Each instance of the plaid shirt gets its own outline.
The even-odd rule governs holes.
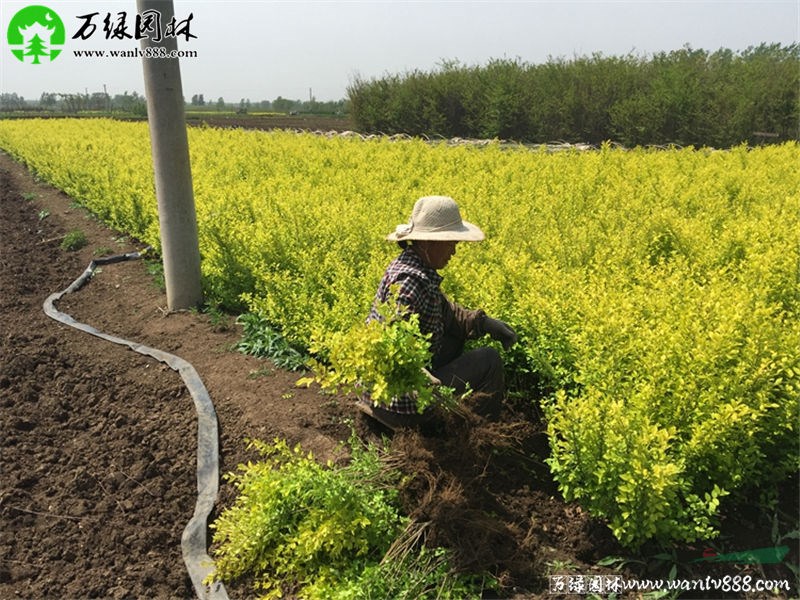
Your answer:
[[[452,303],[444,296],[439,287],[443,278],[437,271],[425,265],[418,255],[410,248],[406,248],[387,268],[380,283],[367,321],[381,319],[375,307],[387,300],[392,286],[396,285],[398,289],[398,303],[408,307],[412,312],[418,314],[420,330],[423,334],[431,334],[430,349],[435,359],[442,346],[442,340],[445,335],[457,335],[465,339],[482,335],[482,317],[486,314],[482,311],[470,311]],[[410,414],[417,412],[416,400],[412,393],[393,400],[387,408],[399,413]]]
[[[408,247],[388,267],[380,283],[367,322],[380,318],[375,306],[388,300],[391,286],[398,285],[398,303],[408,307],[414,313],[418,314],[420,330],[423,334],[431,333],[431,352],[435,355],[441,346],[444,329],[442,306],[446,300],[439,288],[443,278],[433,269],[425,265],[417,254]]]

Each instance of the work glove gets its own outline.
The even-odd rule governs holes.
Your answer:
[[[507,324],[502,321],[487,316],[484,321],[483,328],[485,333],[503,345],[504,350],[509,350],[512,345],[517,342],[517,335]]]
[[[441,380],[436,377],[426,368],[422,368],[422,370],[432,386],[438,386],[442,385]]]

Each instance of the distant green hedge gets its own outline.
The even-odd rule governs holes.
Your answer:
[[[728,147],[745,142],[753,144],[798,139],[800,118],[800,45],[763,44],[740,52],[724,49],[712,52],[687,48],[646,58],[634,56],[606,57],[599,54],[570,60],[555,59],[536,65],[513,60],[493,60],[485,66],[464,66],[457,62],[445,62],[434,72],[417,71],[370,80],[357,79],[348,89],[354,120],[361,131],[372,133],[507,139],[531,143],[557,141],[600,143],[609,139],[626,145],[667,144]]]

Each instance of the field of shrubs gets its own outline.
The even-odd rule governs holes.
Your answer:
[[[324,348],[326,337],[364,320],[384,267],[398,250],[382,238],[406,219],[417,196],[447,193],[459,202],[464,218],[483,227],[487,241],[462,247],[445,273],[444,291],[463,305],[483,308],[514,326],[521,341],[505,355],[512,392],[542,406],[552,447],[549,465],[564,497],[605,519],[620,543],[634,549],[647,540],[688,541],[712,537],[720,514],[752,489],[769,490],[797,470],[800,371],[800,149],[795,142],[761,148],[626,150],[604,145],[595,150],[555,152],[496,144],[473,147],[423,141],[326,137],[309,134],[194,128],[189,131],[205,290],[211,305],[252,314],[298,349]],[[63,119],[0,122],[0,147],[113,226],[158,249],[158,228],[147,124]]]

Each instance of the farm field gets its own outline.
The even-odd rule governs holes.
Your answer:
[[[576,553],[575,561],[596,562],[622,544],[639,546],[650,534],[673,540],[683,548],[711,539],[715,506],[731,492],[747,493],[746,481],[758,471],[769,485],[785,482],[797,460],[796,431],[790,428],[797,413],[797,176],[793,167],[799,152],[793,145],[755,151],[646,153],[613,151],[528,158],[495,149],[447,149],[433,162],[425,144],[332,140],[321,148],[313,136],[256,138],[246,132],[195,131],[195,147],[221,147],[227,162],[223,173],[203,153],[195,154],[197,200],[209,288],[221,304],[246,306],[280,325],[300,345],[353,322],[369,301],[380,271],[394,251],[379,239],[405,218],[411,201],[427,185],[453,188],[453,196],[481,199],[462,203],[466,218],[483,225],[491,239],[465,251],[446,278],[449,293],[512,321],[527,342],[506,358],[520,376],[507,424],[518,433],[515,441],[536,464],[548,459],[557,481],[529,465],[529,481],[480,481],[464,493],[473,501],[487,486],[494,502],[505,495],[504,507],[514,528],[525,521],[508,506],[530,507],[560,493],[585,505],[565,504],[561,520],[580,526],[566,541],[574,550],[581,536],[597,543]],[[46,135],[51,154],[9,137],[36,172],[137,238],[154,243],[152,204],[147,195],[147,164],[111,153],[100,134],[115,127],[104,122],[95,134],[61,143],[55,130]],[[534,590],[564,547],[548,558],[535,549],[512,544],[498,560],[512,571],[522,555],[530,568],[508,575]],[[97,178],[59,167],[73,152],[98,158],[92,165],[105,165]],[[378,153],[389,154],[370,182],[352,179],[361,164],[373,164]],[[659,517],[675,505],[695,510],[686,520]],[[618,542],[586,514],[588,509],[609,519]],[[128,133],[135,156],[150,156],[140,135]],[[307,170],[301,158],[313,151],[324,168]],[[554,451],[549,457],[541,428],[548,422]],[[311,307],[318,318],[308,325],[297,314]],[[606,471],[607,480],[594,483],[588,473]],[[503,543],[486,538],[483,545],[495,551]],[[705,418],[693,421],[687,401]],[[475,459],[485,449],[476,433]],[[224,212],[216,201],[235,207],[237,214]],[[325,265],[312,276],[304,264]],[[354,258],[347,266],[338,258],[344,251]],[[533,483],[541,497],[521,492]],[[271,200],[263,205],[249,204],[253,196]],[[754,444],[740,438],[743,432],[760,439]],[[412,440],[423,448],[438,442]],[[387,166],[412,164],[404,172]],[[373,198],[383,198],[378,213]],[[498,200],[513,210],[498,210]],[[732,456],[742,467],[731,469]]]
[[[129,597],[190,598],[193,592],[180,556],[180,534],[193,509],[196,491],[193,477],[195,424],[191,401],[176,374],[135,354],[60,325],[46,317],[40,306],[48,295],[67,286],[104,247],[123,253],[141,248],[119,233],[101,225],[62,193],[35,179],[20,165],[0,153],[0,255],[4,256],[0,279],[0,310],[4,323],[0,347],[0,385],[4,431],[2,446],[4,474],[0,507],[0,597]],[[107,332],[175,353],[192,362],[210,391],[220,422],[222,472],[256,457],[245,449],[244,438],[282,438],[312,452],[321,460],[338,458],[338,447],[354,426],[363,439],[378,443],[383,433],[344,400],[320,403],[319,392],[294,386],[298,374],[275,369],[269,362],[231,351],[241,330],[193,313],[162,314],[167,301],[142,262],[109,266],[76,295],[64,297],[58,308]],[[441,522],[440,539],[463,542],[464,558],[502,565],[508,582],[533,597],[545,597],[547,564],[565,564],[585,572],[603,572],[592,563],[620,549],[602,525],[575,506],[559,499],[553,483],[541,468],[539,484],[522,489],[506,471],[480,474],[462,464],[465,451],[485,457],[491,446],[480,448],[497,431],[478,429],[468,445],[412,435],[398,436],[392,447],[410,454],[405,466],[419,477],[406,492],[406,509],[428,511],[433,522]],[[60,251],[57,240],[78,227],[86,233],[90,245],[75,253]],[[509,505],[487,531],[481,510],[499,505],[484,489],[487,485]],[[541,428],[524,431],[527,446],[547,455]],[[246,583],[226,587],[231,598],[252,598]],[[453,505],[452,483],[476,480]],[[219,502],[220,510],[232,502],[235,490],[223,484]],[[521,528],[536,510],[536,529]],[[488,542],[476,558],[474,542]]]

